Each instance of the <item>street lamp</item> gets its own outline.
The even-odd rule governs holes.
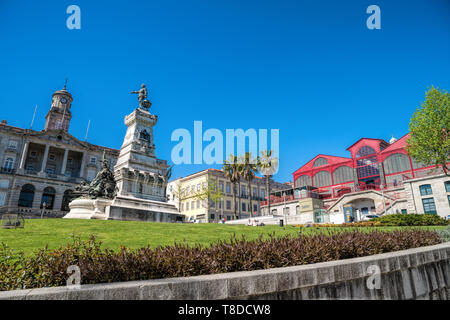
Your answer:
[[[284,214],[285,219],[285,223],[287,226],[287,222],[286,209],[286,194],[287,193],[283,192],[284,206],[283,212]]]
[[[380,187],[382,194],[382,199],[383,203],[384,213],[386,213],[385,201],[383,189],[384,189],[384,185],[382,184],[381,183]]]
[[[43,202],[42,206],[41,215],[41,219],[43,219],[43,215],[47,205],[46,202]]]

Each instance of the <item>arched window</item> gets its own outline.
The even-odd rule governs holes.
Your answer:
[[[328,162],[325,158],[321,157],[317,159],[316,159],[313,164],[313,167],[317,167],[321,166],[329,164],[328,163]]]
[[[430,184],[427,184],[419,186],[421,196],[432,195],[432,188]]]
[[[31,208],[33,204],[33,202],[35,190],[34,186],[30,184],[26,184],[22,186],[19,198],[18,205],[18,206],[23,207],[27,207]]]
[[[353,168],[352,168],[348,166],[339,166],[333,173],[333,180],[334,184],[338,184],[346,182],[353,181],[354,179]]]
[[[72,193],[73,191],[69,189],[65,191],[63,195],[62,203],[61,207],[61,211],[70,211],[69,204],[73,199],[73,195]]]
[[[383,163],[384,163],[384,169],[386,174],[389,174],[411,170],[410,161],[409,163],[409,158],[407,155],[399,153],[395,153],[386,158]]]
[[[369,155],[376,154],[375,150],[372,147],[368,146],[362,146],[358,151],[356,155],[357,158],[364,157]]]
[[[314,175],[313,180],[314,187],[322,187],[331,185],[331,174],[327,171],[319,171]]]
[[[54,188],[50,187],[46,187],[43,192],[43,194],[41,200],[41,208],[45,202],[46,205],[46,208],[49,209],[53,209],[54,201],[56,192]]]
[[[298,187],[310,186],[312,185],[311,181],[311,177],[307,175],[300,175],[295,181],[295,185],[296,189]]]

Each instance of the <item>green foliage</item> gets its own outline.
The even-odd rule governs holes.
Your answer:
[[[450,221],[446,220],[438,215],[424,214],[389,214],[378,218],[371,219],[370,222],[377,223],[382,226],[444,226],[450,224]]]
[[[437,230],[437,232],[441,238],[441,239],[443,242],[447,242],[450,241],[450,227],[447,228],[442,230]]]
[[[425,102],[416,110],[411,119],[409,127],[410,132],[410,136],[407,142],[407,151],[412,158],[426,166],[433,165],[442,167],[446,175],[450,175],[448,163],[450,158],[450,94],[446,91],[442,91],[433,87],[427,91]]]
[[[38,251],[35,255],[26,257],[22,254],[14,255],[7,246],[0,247],[0,290],[6,290],[58,286],[64,286],[68,277],[67,270],[70,265],[77,265],[81,270],[81,284],[89,284],[180,277],[291,266],[358,257],[442,243],[436,231],[417,230],[389,231],[362,232],[358,231],[320,233],[309,236],[299,232],[296,236],[272,237],[268,239],[259,238],[255,241],[249,241],[244,238],[239,239],[235,237],[228,241],[219,241],[208,247],[199,245],[191,246],[177,243],[173,246],[151,248],[150,246],[134,250],[122,247],[117,251],[102,248],[100,243],[92,236],[87,242],[74,237],[72,242],[63,247],[51,250],[46,247]]]

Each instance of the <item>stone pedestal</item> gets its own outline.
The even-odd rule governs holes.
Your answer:
[[[108,220],[108,208],[111,204],[113,200],[98,198],[100,199],[93,199],[79,198],[70,202],[69,205],[70,210],[68,214],[63,218],[74,219],[95,219]]]

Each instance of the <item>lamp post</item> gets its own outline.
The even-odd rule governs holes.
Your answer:
[[[41,219],[43,219],[43,215],[47,205],[45,201],[42,205],[41,215]]]
[[[383,192],[384,186],[384,184],[381,184],[380,187],[382,194],[382,199],[383,203],[384,213],[386,213],[385,201],[384,194],[384,190]]]
[[[284,207],[283,211],[285,220],[285,224],[287,225],[287,221],[286,210],[286,194],[287,193],[283,192]]]

